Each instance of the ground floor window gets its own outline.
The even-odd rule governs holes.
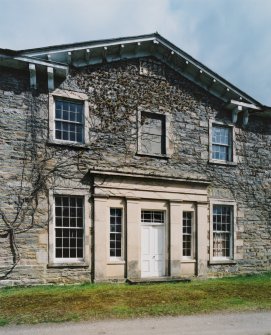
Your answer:
[[[220,205],[213,205],[213,258],[232,258],[232,247],[233,213],[233,206],[229,205],[224,205],[218,204]]]
[[[123,218],[122,209],[120,208],[110,208],[110,257],[117,258],[121,258],[122,256],[122,216]]]
[[[183,244],[182,248],[183,252],[183,256],[186,257],[190,258],[193,257],[193,212],[189,211],[184,211],[183,214]]]
[[[84,251],[84,197],[78,196],[66,196],[56,195],[55,198],[55,258],[60,259],[82,259],[84,256],[83,249]]]

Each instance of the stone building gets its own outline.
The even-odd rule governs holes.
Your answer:
[[[0,285],[50,283],[63,283],[169,277],[216,276],[271,270],[271,178],[270,159],[271,127],[270,122],[271,110],[228,82],[156,33],[149,35],[96,41],[18,51],[0,50],[0,200]]]

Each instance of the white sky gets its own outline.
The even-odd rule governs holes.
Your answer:
[[[271,0],[0,0],[0,48],[7,48],[16,50],[61,44],[152,33],[158,31],[161,35],[263,104],[271,106]]]

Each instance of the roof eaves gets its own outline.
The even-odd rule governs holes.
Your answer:
[[[188,54],[176,46],[160,35],[156,33],[157,37],[157,40],[161,43],[166,47],[177,53],[180,56],[199,69],[202,70],[208,75],[228,88],[233,91],[237,94],[253,103],[262,107],[262,104],[232,84],[225,79],[223,78],[215,72],[211,70],[203,64],[198,61]]]
[[[61,74],[61,76],[65,76],[68,74],[69,68],[68,66],[64,64],[60,64],[56,62],[48,61],[46,61],[32,57],[22,56],[13,56],[5,54],[3,54],[0,50],[0,65],[6,67],[14,68],[18,68],[18,63],[19,65],[20,63],[19,68],[28,68],[29,65],[32,64],[39,67],[49,68],[50,67],[57,71],[57,73]]]
[[[3,55],[12,56],[16,56],[18,53],[19,52],[14,50],[8,49],[1,49],[0,47],[0,54]]]
[[[34,64],[39,65],[56,68],[63,69],[68,69],[68,66],[61,63],[56,62],[52,61],[46,61],[33,57],[21,56],[13,57],[13,58],[20,61]]]
[[[69,52],[72,51],[77,51],[89,48],[94,48],[114,46],[113,45],[134,43],[148,41],[157,41],[167,49],[174,52],[177,56],[187,61],[192,65],[198,69],[204,72],[204,74],[211,78],[226,89],[230,90],[235,94],[239,96],[241,101],[243,99],[262,108],[262,104],[244,92],[198,61],[185,52],[163,37],[158,33],[156,32],[151,34],[123,37],[83,42],[44,47],[45,48],[39,48],[22,50],[18,51],[19,56],[27,57],[35,59],[37,57],[48,54],[48,53],[52,54],[65,51]],[[51,61],[42,60],[45,62],[50,64],[54,64],[54,62],[50,60]],[[62,62],[61,65],[65,66]]]
[[[108,39],[90,41],[75,43],[67,44],[63,44],[52,46],[50,46],[39,48],[20,50],[19,49],[18,53],[23,55],[32,54],[41,54],[54,51],[56,52],[62,50],[68,50],[66,51],[84,49],[88,47],[93,47],[95,46],[100,47],[122,43],[126,42],[128,43],[132,41],[135,42],[138,40],[152,40],[156,38],[156,36],[160,36],[157,32],[152,34],[141,35],[135,36],[123,37]]]

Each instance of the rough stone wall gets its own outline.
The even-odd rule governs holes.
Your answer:
[[[217,265],[209,267],[210,274],[218,275],[230,272],[246,272],[270,270],[271,257],[270,220],[271,196],[270,147],[271,129],[267,122],[255,117],[251,118],[247,127],[243,128],[240,121],[236,127],[236,151],[238,164],[234,166],[212,164],[208,163],[209,151],[208,121],[212,119],[230,121],[230,117],[222,102],[207,93],[170,69],[165,67],[160,76],[140,75],[140,60],[133,60],[101,65],[72,70],[65,82],[59,84],[59,88],[86,93],[89,98],[89,121],[90,143],[88,148],[75,148],[48,144],[48,94],[42,90],[33,94],[28,87],[29,74],[1,69],[0,84],[0,155],[1,172],[0,179],[1,206],[7,215],[16,215],[16,205],[18,190],[26,196],[33,187],[33,177],[37,167],[44,172],[44,183],[38,193],[39,202],[36,208],[33,227],[31,225],[31,213],[27,212],[24,224],[32,227],[18,236],[17,243],[21,256],[20,262],[8,276],[6,280],[17,282],[62,282],[87,281],[91,279],[89,268],[47,269],[48,255],[48,190],[58,184],[60,180],[75,179],[79,186],[88,183],[87,169],[97,168],[114,171],[210,180],[210,197],[236,200],[238,209],[236,227],[239,258],[236,265]],[[172,152],[168,159],[143,156],[137,155],[137,115],[139,110],[170,114],[170,132]],[[3,233],[0,238],[1,243],[0,260],[1,270],[6,268],[13,262],[9,239]],[[72,164],[66,169],[67,156]],[[0,217],[0,227],[4,224]]]
[[[82,90],[89,95],[90,107],[90,116],[93,121],[90,137],[94,144],[88,154],[92,157],[100,157],[98,166],[109,169],[141,173],[160,174],[185,178],[207,179],[211,181],[210,190],[210,197],[228,199],[237,201],[236,243],[239,260],[236,265],[226,266],[218,265],[209,267],[210,273],[218,274],[230,272],[247,272],[270,269],[271,257],[270,226],[271,177],[270,162],[271,125],[265,120],[251,116],[247,127],[242,127],[242,114],[235,128],[236,136],[235,144],[237,166],[213,164],[208,163],[209,151],[209,136],[208,123],[210,119],[227,122],[231,122],[231,114],[225,110],[223,103],[166,67],[163,76],[140,76],[139,61],[134,61],[98,66],[74,71],[71,76],[62,86],[67,89]],[[136,116],[139,110],[171,114],[171,127],[173,150],[171,157],[167,160],[136,155]],[[215,191],[216,189],[222,190],[218,196]],[[97,167],[96,159],[93,165]]]
[[[48,136],[48,94],[42,91],[32,92],[29,88],[29,73],[0,68],[0,153],[0,259],[0,285],[26,284],[67,282],[84,282],[90,280],[90,270],[85,268],[79,269],[68,268],[62,269],[47,269],[48,259],[48,190],[56,185],[68,168],[71,177],[76,181],[82,174],[77,172],[74,161],[69,166],[69,157],[75,160],[75,153],[64,147],[47,146]],[[14,227],[14,237],[9,233],[10,227]]]

